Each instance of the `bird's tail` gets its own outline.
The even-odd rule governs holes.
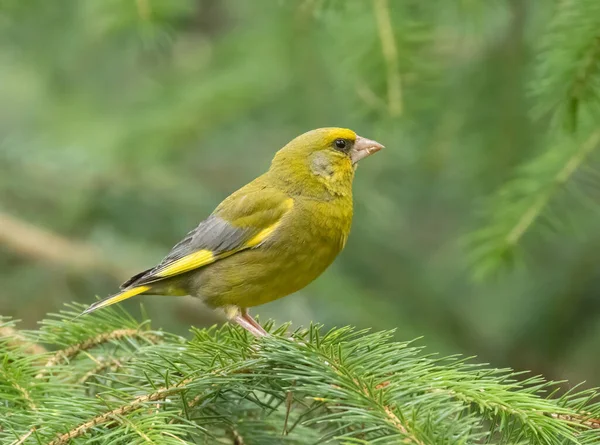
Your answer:
[[[114,295],[108,297],[93,304],[80,315],[84,315],[94,311],[111,305],[145,292],[150,289],[150,286],[137,286],[132,288],[124,290],[121,292]]]

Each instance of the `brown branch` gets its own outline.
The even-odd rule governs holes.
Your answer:
[[[120,282],[124,281],[141,270],[148,268],[148,264],[132,267],[125,263],[115,263],[114,259],[105,255],[95,246],[79,241],[74,241],[46,229],[34,225],[28,222],[7,214],[0,212],[0,245],[4,245],[18,255],[56,267],[57,264],[68,269],[80,272],[94,271],[94,273],[104,273]],[[219,320],[212,311],[200,311],[197,298],[191,310],[190,299],[180,299],[176,304],[177,310],[180,316],[185,317],[193,324],[205,323],[206,324],[213,324]]]
[[[145,443],[154,444],[155,444],[155,442],[151,440],[149,436],[138,428],[136,425],[127,418],[119,415],[115,415],[120,423],[124,423],[130,426],[130,428],[134,431],[143,439],[144,439]]]
[[[233,445],[245,445],[243,438],[237,430],[232,428],[230,431],[233,441]]]
[[[378,405],[382,407],[386,414],[389,422],[397,429],[407,437],[402,443],[413,443],[417,445],[427,445],[413,434],[412,434],[395,413],[394,410],[397,407],[394,405],[383,405],[377,402]],[[363,388],[366,396],[369,393],[367,389]],[[371,400],[376,401],[374,398]],[[379,390],[383,391],[384,389]]]
[[[134,411],[146,403],[157,402],[163,400],[169,396],[184,390],[186,385],[193,381],[193,377],[188,377],[177,384],[168,388],[164,387],[159,389],[153,393],[138,397],[127,403],[107,412],[102,413],[70,430],[66,433],[60,435],[46,445],[62,445],[66,444],[71,440],[85,434],[91,429],[99,425],[115,420],[114,417],[121,417]],[[193,407],[203,399],[204,395],[199,395],[187,404],[189,408]],[[218,369],[210,372],[211,375],[222,374],[222,370]],[[233,373],[244,373],[246,370],[234,370]],[[243,441],[234,443],[244,445]],[[238,434],[240,441],[242,437]],[[179,412],[182,414],[183,410]]]
[[[62,445],[66,444],[73,439],[80,437],[85,434],[91,429],[97,426],[114,420],[114,417],[124,416],[136,410],[146,403],[159,401],[182,390],[184,386],[191,382],[193,378],[189,378],[182,381],[176,385],[169,388],[161,388],[153,393],[138,397],[126,404],[112,410],[103,413],[93,418],[86,422],[79,425],[68,432],[60,435],[46,445]]]
[[[28,390],[16,382],[12,381],[12,386],[19,391],[24,399],[32,410],[36,411],[37,410],[37,406],[33,400]]]
[[[20,445],[24,443],[36,430],[35,426],[28,431],[28,432],[18,439],[10,444],[11,445]]]
[[[231,427],[229,431],[232,437],[233,445],[245,445],[245,442],[240,434],[235,428]],[[198,405],[202,401],[203,401],[207,394],[199,394],[187,403],[187,409],[191,409]],[[172,419],[169,423],[174,424],[176,419]],[[183,409],[179,414],[181,415],[185,413]]]
[[[24,399],[31,410],[35,411],[38,409],[36,404],[33,400],[28,390],[11,377],[3,367],[0,367],[0,372],[3,376],[5,381],[9,382],[13,388],[17,390],[21,395],[22,398]]]
[[[578,416],[580,415],[571,415],[565,414],[549,413],[550,417],[557,419],[579,424],[586,427],[590,429],[600,429],[600,419],[596,419],[583,416],[585,415]]]
[[[125,279],[131,275],[130,270],[115,265],[114,261],[103,256],[99,249],[94,246],[81,242],[70,240],[60,235],[4,213],[0,213],[0,242],[18,254],[25,257],[54,264],[60,264],[75,270],[100,270],[120,280]]]
[[[397,407],[395,404],[385,404],[381,402],[383,398],[381,393],[388,390],[389,382],[384,382],[376,387],[376,389],[379,393],[376,397],[356,376],[352,376],[352,381],[356,386],[359,391],[375,405],[379,408],[384,411],[387,417],[387,421],[406,437],[402,443],[421,445],[427,445],[412,433],[409,429],[398,417],[394,411]],[[339,370],[339,366],[335,357],[329,356],[326,365],[332,368],[337,373],[340,375],[346,375]],[[312,398],[318,402],[320,398]]]
[[[82,376],[77,382],[79,385],[84,383],[93,376],[103,371],[108,369],[112,372],[114,372],[123,366],[123,360],[115,359],[107,360],[102,361],[95,367]]]
[[[69,359],[84,351],[88,350],[99,345],[110,341],[117,340],[127,337],[139,337],[151,340],[156,343],[159,341],[158,337],[152,334],[140,331],[137,329],[119,329],[114,331],[103,333],[62,350],[56,352],[47,362],[44,367],[36,376],[36,378],[41,378],[48,372],[50,368],[62,361]]]
[[[19,347],[23,348],[23,352],[30,355],[34,355],[43,354],[47,352],[44,347],[35,343],[31,341],[25,337],[15,329],[9,326],[0,327],[0,337],[7,338],[7,342],[9,346]]]

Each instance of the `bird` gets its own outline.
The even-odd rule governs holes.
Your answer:
[[[385,147],[381,143],[360,136],[350,129],[331,127],[311,130],[296,137],[275,154],[268,171],[225,198],[208,217],[176,244],[158,265],[135,275],[121,285],[119,292],[89,306],[81,315],[87,314],[138,295],[195,296],[212,308],[221,308],[230,322],[236,323],[258,338],[269,334],[250,314],[248,309],[283,297],[302,289],[323,273],[345,247],[350,231],[353,214],[352,186],[358,162]]]

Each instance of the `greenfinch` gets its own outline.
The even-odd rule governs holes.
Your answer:
[[[265,330],[248,314],[248,308],[266,303],[300,290],[323,273],[345,246],[350,231],[353,213],[352,183],[358,161],[382,149],[379,143],[359,136],[351,130],[342,128],[322,128],[307,132],[297,137],[276,153],[267,172],[227,197],[212,213],[175,246],[158,265],[134,276],[123,284],[120,292],[90,306],[84,314],[142,294],[183,296],[190,295],[200,298],[210,307],[223,308],[229,320],[237,323],[256,336],[266,335]]]

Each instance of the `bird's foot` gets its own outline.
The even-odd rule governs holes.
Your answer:
[[[267,335],[268,335],[264,329],[257,329],[253,324],[249,323],[246,319],[239,315],[232,318],[231,321],[233,321],[248,331],[252,334],[257,337],[263,337]]]
[[[236,323],[248,331],[252,334],[257,337],[263,337],[269,335],[260,324],[253,319],[245,308],[240,308],[240,312],[235,315],[230,317],[230,320]]]
[[[254,327],[257,331],[261,332],[261,336],[265,336],[269,335],[267,331],[250,315],[247,309],[243,308],[242,310],[241,308],[241,317]]]

